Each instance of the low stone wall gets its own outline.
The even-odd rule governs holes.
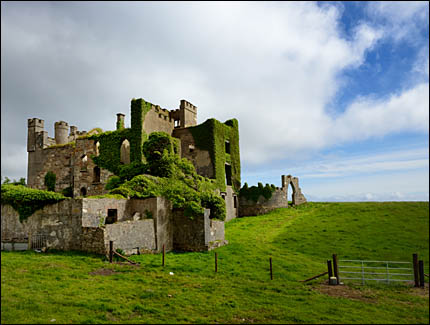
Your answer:
[[[184,209],[175,209],[173,212],[173,245],[174,249],[182,251],[203,251],[208,249],[208,240],[205,239],[209,237],[209,221],[210,209],[205,209],[204,215],[194,216],[192,219],[184,214]]]
[[[37,211],[21,223],[19,219],[19,214],[9,205],[1,205],[1,233],[2,239],[13,238],[27,238],[30,236],[34,237],[37,235],[43,236],[47,247],[62,250],[79,250],[81,247],[81,237],[82,231],[80,210],[81,212],[81,203],[79,200],[67,199],[63,201],[46,206],[42,209]]]
[[[227,244],[228,243],[225,239],[225,224],[223,221],[217,220],[210,220],[210,224],[209,235],[207,239],[206,239],[209,251],[216,248]]]
[[[109,241],[113,241],[113,245],[114,249],[122,249],[127,254],[132,254],[137,252],[137,246],[140,250],[147,251],[154,251],[156,247],[154,220],[150,219],[145,220],[128,221],[111,224],[105,226],[104,244],[107,252],[109,248]]]
[[[81,246],[81,250],[87,252],[105,255],[108,251],[105,246],[105,228],[82,227]]]
[[[239,197],[239,217],[248,216],[255,216],[267,213],[275,209],[280,208],[288,208],[288,203],[286,190],[277,188],[272,194],[271,198],[267,200],[262,195],[258,198],[257,202],[251,201],[253,200],[248,200],[243,197]]]
[[[105,221],[108,214],[108,209],[116,209],[118,221],[124,220],[127,217],[125,212],[126,210],[127,204],[129,201],[125,199],[113,199],[109,198],[97,199],[92,199],[84,198],[86,199],[81,199],[82,203],[82,227],[99,227],[105,224]]]

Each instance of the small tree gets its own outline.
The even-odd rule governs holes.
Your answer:
[[[45,176],[44,181],[45,187],[46,185],[48,191],[54,191],[55,193],[56,175],[52,171],[48,171],[46,175]]]

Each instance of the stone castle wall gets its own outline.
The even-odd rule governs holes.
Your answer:
[[[192,162],[196,170],[197,174],[209,178],[214,178],[215,176],[213,163],[209,153],[209,151],[200,149],[196,147],[194,139],[189,129],[175,129],[172,134],[173,137],[180,139],[181,151],[181,157],[186,158]]]
[[[248,216],[255,216],[267,213],[277,208],[287,208],[288,206],[287,193],[285,189],[281,189],[277,188],[272,194],[271,198],[267,200],[262,195],[258,198],[257,202],[251,201],[253,200],[248,200],[243,197],[239,197],[239,217]]]
[[[45,236],[47,246],[53,248],[61,250],[80,250],[81,246],[81,237],[82,233],[81,220],[82,201],[78,200],[65,200],[58,203],[46,206],[42,209],[37,211],[21,223],[17,212],[9,205],[1,205],[1,234],[2,240],[8,238],[16,238],[33,237],[40,235]]]
[[[183,211],[172,212],[172,203],[166,199],[161,197],[154,198],[125,200],[109,199],[67,199],[58,203],[48,205],[37,211],[21,223],[17,212],[9,205],[1,205],[1,236],[4,241],[15,238],[24,238],[41,235],[45,237],[45,247],[62,250],[79,250],[101,254],[107,254],[109,247],[109,241],[113,241],[115,250],[119,248],[128,253],[136,253],[138,247],[141,252],[161,252],[164,244],[165,251],[176,249],[196,251],[207,250],[224,244],[224,222],[218,221],[209,221],[209,209],[204,210],[206,215],[192,219],[183,215]],[[112,223],[105,223],[109,214],[109,210],[114,210],[118,220]]]

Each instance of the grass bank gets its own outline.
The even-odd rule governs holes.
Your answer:
[[[236,219],[226,223],[226,235],[229,245],[217,249],[219,273],[214,273],[214,252],[194,253],[166,253],[166,266],[162,268],[160,254],[134,256],[130,258],[141,263],[140,267],[123,264],[109,264],[102,257],[76,252],[2,252],[1,279],[1,323],[338,323],[429,323],[429,289],[418,289],[403,285],[370,284],[365,286],[352,282],[344,286],[327,286],[325,277],[305,283],[297,282],[326,270],[326,261],[335,252],[342,258],[410,261],[413,252],[424,258],[427,275],[429,250],[429,202],[388,202],[383,203],[311,203],[295,208],[277,210],[263,216]],[[270,280],[269,268],[269,256],[273,259],[274,280]]]

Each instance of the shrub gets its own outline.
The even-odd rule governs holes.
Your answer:
[[[55,192],[56,176],[56,174],[51,171],[48,171],[45,176],[44,181],[45,186],[46,186],[48,191],[52,191]]]
[[[42,208],[46,205],[55,203],[65,199],[65,197],[61,194],[48,191],[38,190],[29,188],[22,185],[11,185],[7,184],[1,186],[1,203],[11,205],[19,214],[19,218],[21,222],[25,220],[37,210]]]
[[[240,197],[244,197],[245,199],[250,200],[254,202],[257,202],[260,196],[263,196],[268,201],[271,197],[273,192],[275,191],[276,187],[273,185],[266,184],[264,187],[262,183],[258,183],[258,187],[254,186],[248,187],[248,184],[245,183],[243,187],[240,189],[239,194]]]
[[[215,218],[221,220],[225,220],[226,214],[226,209],[225,202],[221,197],[210,192],[204,192],[200,195],[202,204],[205,208],[209,208],[211,211],[211,218]]]
[[[116,188],[120,186],[121,182],[121,178],[119,176],[115,176],[115,175],[109,178],[105,186],[106,191],[107,190],[111,190]]]
[[[70,186],[65,188],[61,191],[62,195],[64,195],[66,197],[73,197],[73,188]]]

